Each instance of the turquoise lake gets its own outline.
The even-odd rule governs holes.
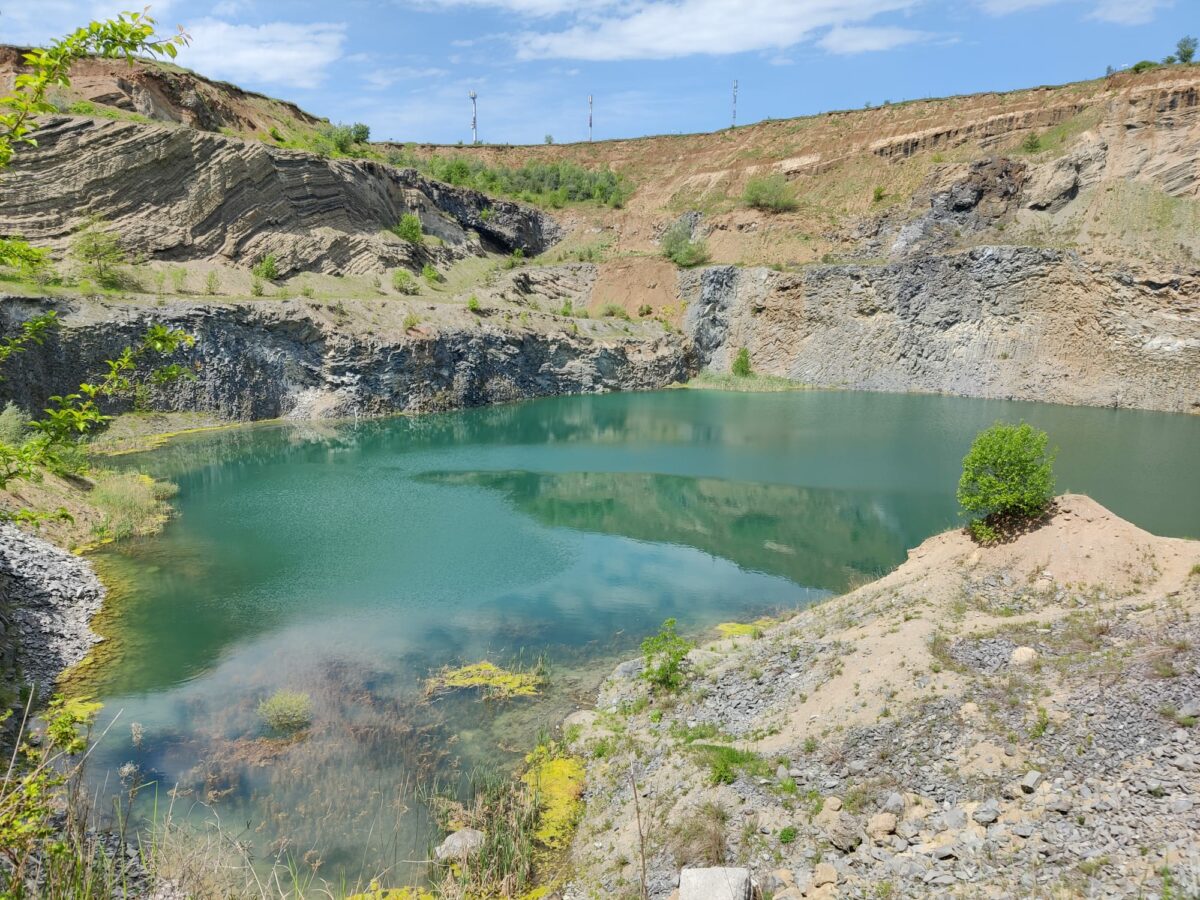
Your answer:
[[[354,424],[271,424],[182,437],[129,463],[179,483],[178,515],[160,536],[130,541],[94,556],[114,591],[99,627],[109,638],[84,682],[105,704],[103,726],[115,719],[90,763],[96,783],[116,784],[115,768],[133,759],[156,786],[160,809],[173,789],[174,815],[204,822],[216,814],[265,859],[281,853],[310,862],[324,878],[353,880],[386,870],[394,884],[416,876],[433,837],[422,795],[435,783],[460,792],[475,766],[510,765],[567,712],[590,701],[599,678],[670,616],[688,633],[804,605],[893,569],[922,539],[960,523],[953,495],[962,457],[976,432],[997,420],[1029,422],[1047,430],[1058,451],[1058,490],[1085,493],[1155,534],[1200,537],[1200,417],[941,397],[816,391],[758,395],[678,390],[655,393],[558,398],[500,407]],[[531,666],[542,657],[550,669],[545,697],[497,705],[466,695],[424,696],[425,679],[440,667],[481,661]],[[306,739],[289,745],[265,744],[257,704],[279,688],[311,696],[315,721]],[[145,735],[135,747],[130,725],[137,722]]]

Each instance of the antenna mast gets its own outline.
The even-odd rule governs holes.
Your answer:
[[[472,104],[472,116],[471,120],[472,144],[478,144],[477,131],[477,94],[473,89],[468,93]]]
[[[589,138],[589,142],[592,142],[593,136],[593,97],[590,93],[588,96],[588,105],[589,111],[588,118]]]
[[[732,91],[732,128],[736,128],[737,114],[737,104],[738,82],[735,78],[733,82]]]

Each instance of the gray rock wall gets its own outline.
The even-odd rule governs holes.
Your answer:
[[[984,246],[957,253],[918,256],[885,265],[817,265],[796,273],[719,266],[681,275],[680,290],[689,304],[684,327],[694,346],[698,364],[727,372],[737,349],[748,347],[755,370],[815,385],[889,391],[920,391],[1077,404],[1200,412],[1200,278],[1196,274],[1160,276],[1121,267],[1104,268],[1064,251],[1028,247]]]
[[[602,337],[477,320],[472,324],[448,322],[420,330],[376,328],[369,317],[373,312],[348,303],[347,321],[334,321],[301,300],[267,304],[213,304],[175,303],[149,308],[135,305],[57,304],[64,326],[44,343],[8,360],[0,398],[14,400],[26,409],[41,409],[48,396],[76,389],[154,321],[180,328],[196,337],[195,347],[181,358],[194,369],[195,380],[180,380],[157,392],[151,401],[155,409],[204,411],[235,420],[340,417],[458,408],[550,395],[659,388],[687,376],[688,352],[679,337],[661,333]],[[19,321],[54,304],[0,297],[0,334],[12,332]]]

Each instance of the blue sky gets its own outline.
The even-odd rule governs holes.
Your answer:
[[[453,143],[470,139],[470,89],[478,92],[481,141],[539,143],[549,133],[559,142],[587,139],[587,94],[595,95],[595,138],[714,130],[729,125],[731,82],[739,80],[738,124],[879,102],[1058,83],[1094,77],[1145,58],[1162,59],[1184,33],[1200,34],[1199,0],[608,0],[364,0],[271,2],[267,0],[157,0],[150,9],[163,26],[185,25],[194,40],[179,62],[205,74],[290,100],[335,121],[366,121],[376,138]],[[0,0],[0,42],[29,44],[60,34],[90,18],[141,5],[142,0]]]

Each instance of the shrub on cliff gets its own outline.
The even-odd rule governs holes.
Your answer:
[[[416,282],[411,273],[404,269],[396,269],[392,275],[392,285],[394,290],[403,295],[414,295],[420,292],[419,286]]]
[[[797,204],[792,188],[782,174],[753,177],[747,182],[743,195],[744,203],[756,209],[771,212],[784,212],[794,210]]]
[[[692,229],[687,222],[680,221],[670,227],[663,235],[660,242],[664,255],[678,266],[688,268],[703,264],[709,259],[705,242],[701,239],[692,240]]]
[[[252,268],[253,275],[267,281],[275,281],[279,275],[277,260],[275,254],[266,254],[257,261]]]
[[[1045,514],[1053,499],[1054,481],[1052,469],[1054,454],[1047,450],[1048,434],[1025,423],[1011,425],[999,422],[977,435],[963,462],[963,469],[957,492],[957,499],[963,510],[976,516],[967,527],[980,543],[990,543],[1016,531]]]
[[[731,367],[732,374],[739,377],[748,377],[752,371],[748,349],[744,347],[739,350],[734,360]]]
[[[81,265],[82,274],[105,288],[116,288],[122,285],[122,266],[129,260],[119,237],[108,229],[104,220],[93,216],[76,234],[71,240],[70,253]]]
[[[398,224],[392,228],[393,233],[403,240],[411,244],[418,245],[423,242],[423,231],[420,219],[415,213],[405,213],[401,218]]]

